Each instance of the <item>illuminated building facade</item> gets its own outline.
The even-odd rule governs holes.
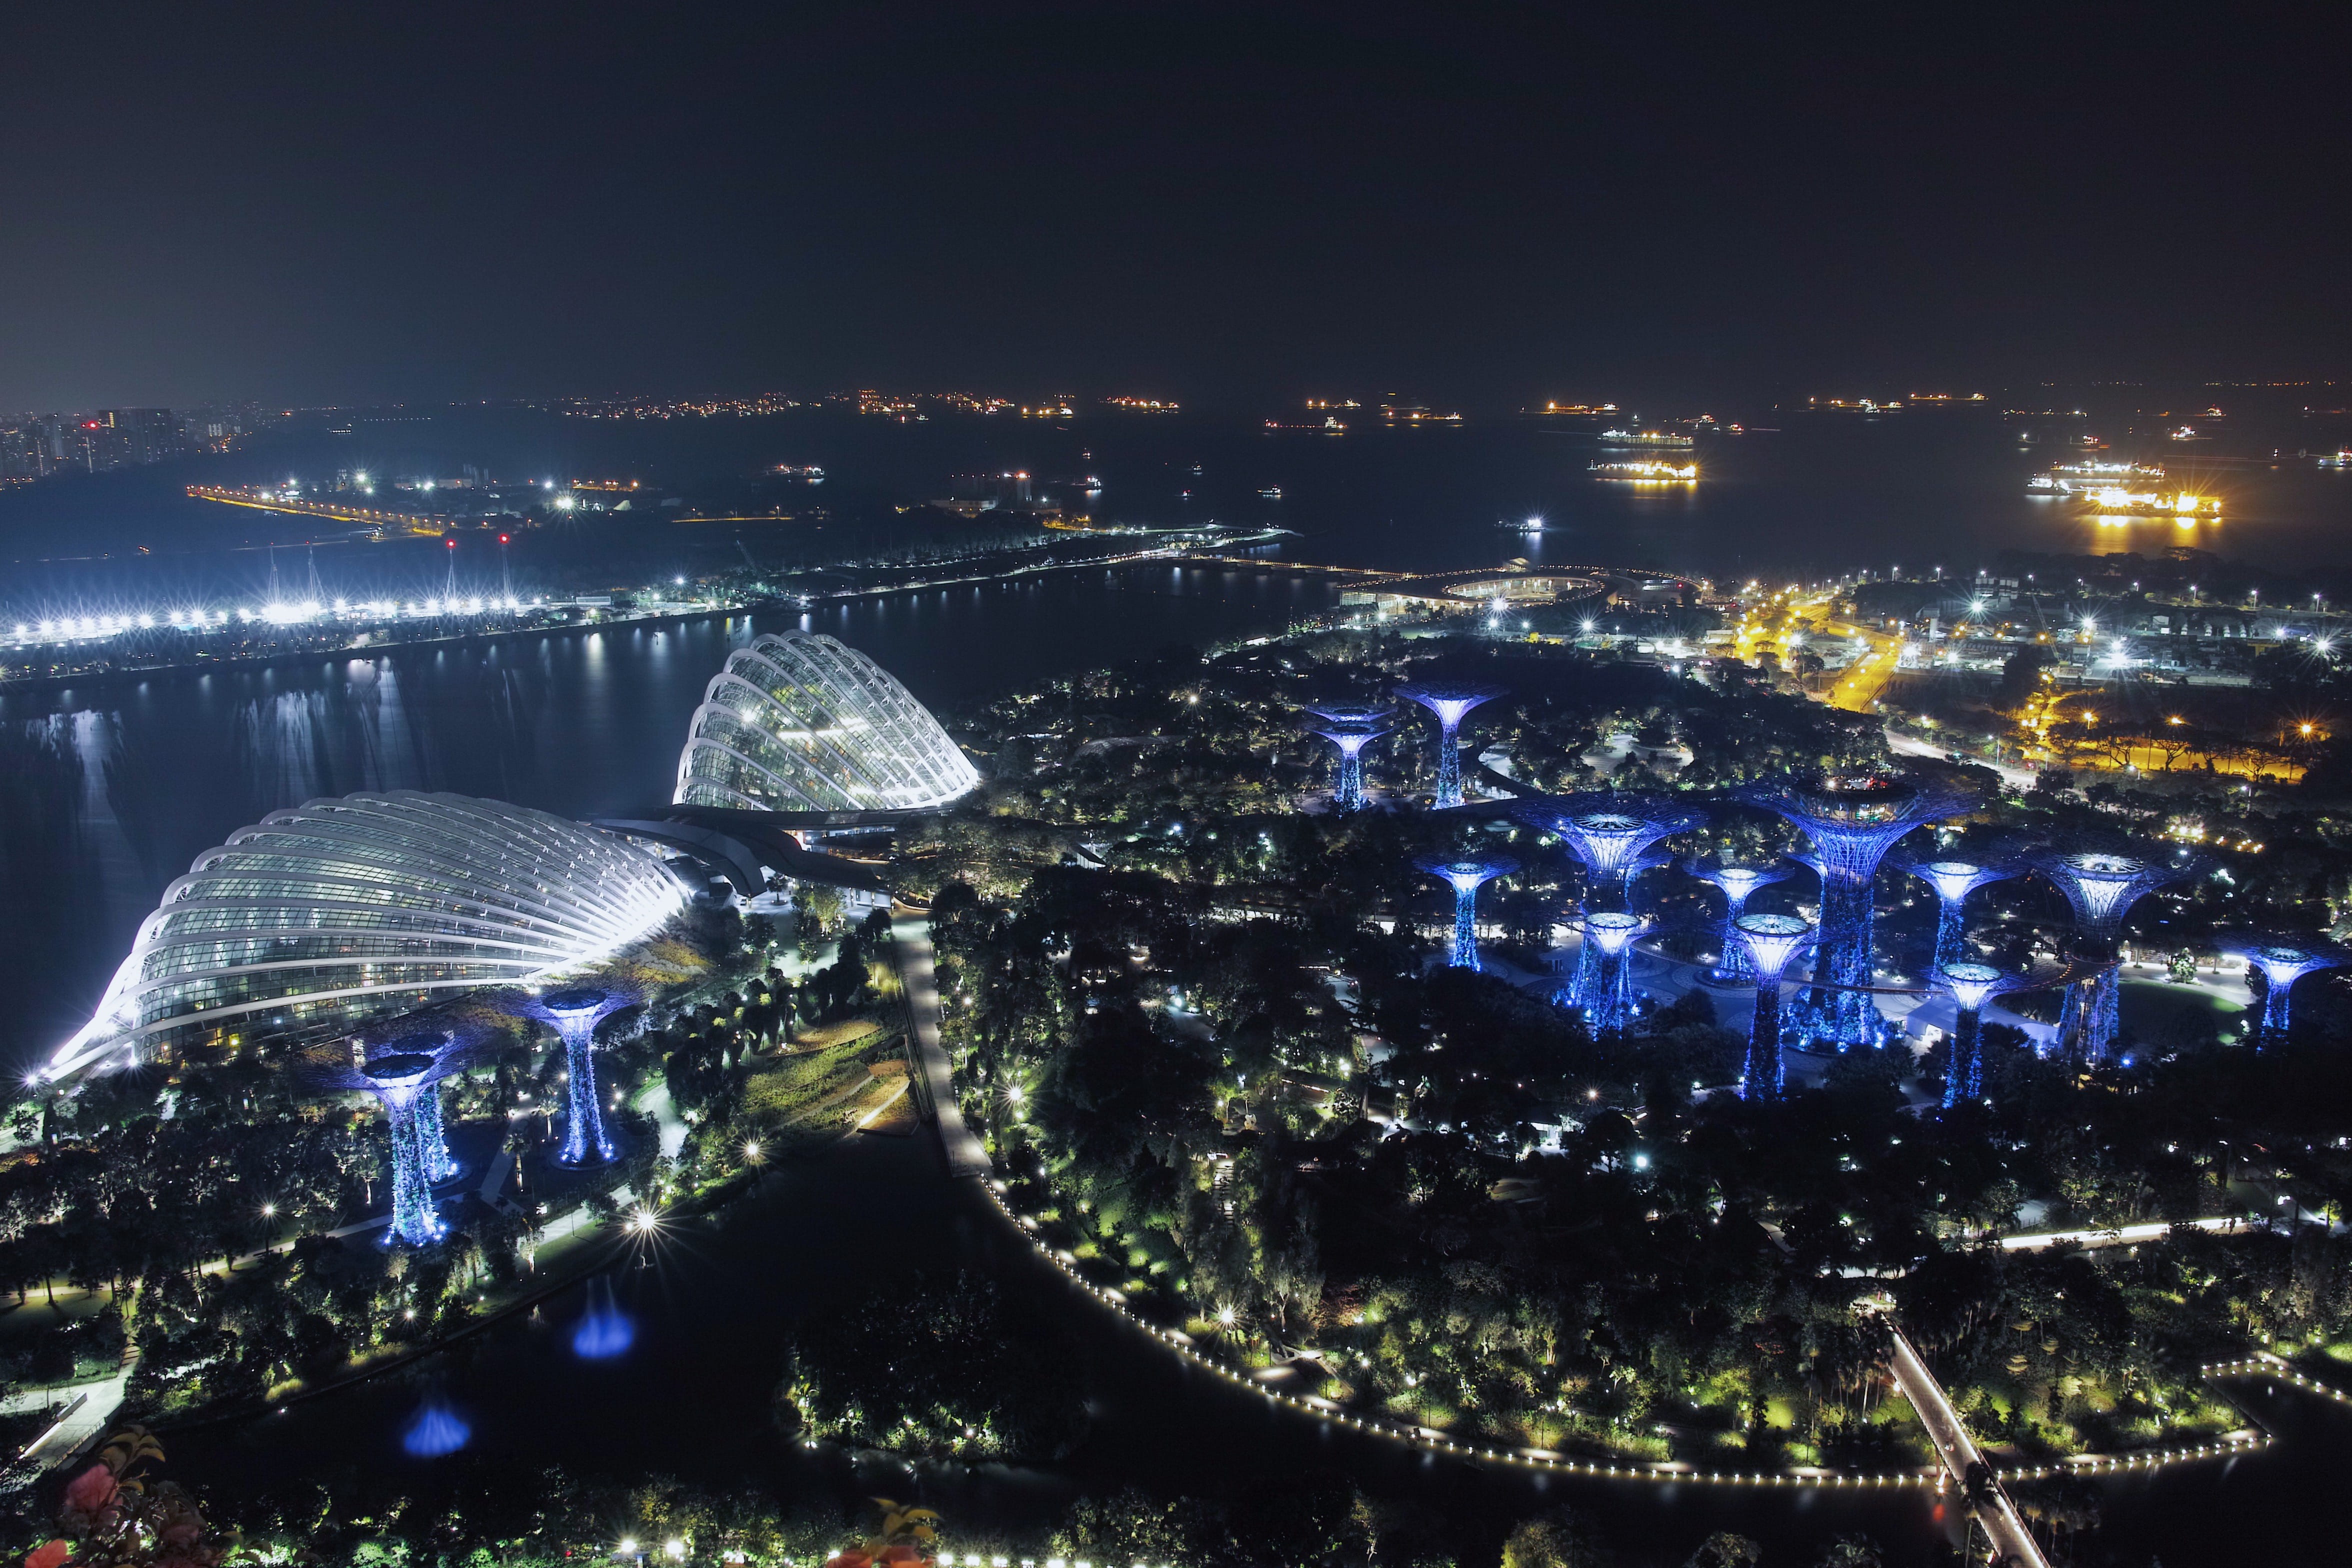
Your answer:
[[[919,810],[952,802],[979,784],[979,773],[929,712],[874,661],[830,637],[797,631],[766,635],[730,653],[694,715],[677,772],[677,804],[776,811]]]
[[[47,1076],[139,1059],[186,1039],[226,1038],[246,1027],[307,1027],[358,1022],[469,988],[531,982],[593,963],[649,935],[684,908],[683,889],[657,858],[616,837],[535,810],[462,795],[392,792],[319,800],[272,815],[198,858],[146,921],[92,1019],[55,1054]]]

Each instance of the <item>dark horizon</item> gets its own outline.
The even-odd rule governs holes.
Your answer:
[[[2352,374],[2352,331],[2336,302],[2352,233],[2333,160],[2352,119],[2333,76],[2343,23],[2233,13],[2152,30],[2138,12],[1966,22],[1858,11],[1793,19],[1738,11],[1565,20],[1398,10],[1033,7],[713,20],[417,9],[373,17],[281,7],[218,19],[159,12],[101,23],[60,9],[19,18],[0,107],[15,232],[0,260],[0,408],[72,408],[263,399],[305,405],[856,386],[1020,393],[1108,389],[1233,411],[1386,391],[1462,405],[1601,396],[1675,402],[2123,380],[2279,382]]]

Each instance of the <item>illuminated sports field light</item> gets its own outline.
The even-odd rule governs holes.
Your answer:
[[[1740,915],[1731,922],[1731,931],[1743,948],[1757,987],[1747,1053],[1740,1083],[1742,1098],[1779,1099],[1785,1088],[1780,999],[1781,977],[1788,964],[1817,937],[1812,925],[1796,916],[1759,913]]]
[[[1417,868],[1448,883],[1454,889],[1455,901],[1454,924],[1447,962],[1449,966],[1478,970],[1481,966],[1475,940],[1475,900],[1478,889],[1487,880],[1518,870],[1520,862],[1508,857],[1465,858],[1450,859],[1423,859],[1415,862]]]
[[[1464,718],[1476,707],[1505,695],[1507,689],[1486,684],[1436,681],[1398,686],[1396,695],[1424,706],[1437,718],[1440,728],[1434,803],[1439,809],[1461,805],[1463,798],[1457,734]]]

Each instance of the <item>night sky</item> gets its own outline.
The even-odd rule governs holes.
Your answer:
[[[0,409],[259,399],[352,402],[569,394],[964,389],[1009,395],[1134,392],[1249,413],[1303,395],[1404,393],[1479,409],[1549,396],[1737,398],[2126,377],[2290,378],[2352,374],[2345,8],[1810,8],[1572,7],[861,6],[633,11],[474,5],[463,6],[17,7],[0,53]]]

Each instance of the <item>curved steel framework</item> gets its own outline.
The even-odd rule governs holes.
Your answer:
[[[1455,896],[1454,919],[1447,962],[1453,967],[1481,968],[1475,940],[1475,901],[1477,890],[1487,880],[1517,871],[1520,862],[1508,857],[1416,860],[1417,868],[1451,885]]]
[[[1738,915],[1731,923],[1731,931],[1745,951],[1757,987],[1748,1049],[1740,1082],[1741,1098],[1778,1099],[1784,1090],[1785,1076],[1780,1001],[1781,978],[1788,963],[1816,939],[1813,926],[1795,916],[1760,913]]]
[[[1957,814],[1972,804],[1967,795],[1877,773],[1829,776],[1806,788],[1783,783],[1748,786],[1735,797],[1781,816],[1811,838],[1814,853],[1809,859],[1822,876],[1822,892],[1816,980],[1822,983],[1800,1005],[1799,1027],[1809,1037],[1833,1042],[1841,1052],[1858,1045],[1883,1046],[1888,1030],[1868,990],[1873,981],[1874,885],[1880,862],[1897,841],[1924,824]]]
[[[57,1052],[47,1071],[54,1079],[119,1055],[126,1061],[174,1031],[232,1027],[253,1014],[289,1015],[304,1023],[338,1023],[412,1006],[436,992],[541,979],[590,963],[644,937],[683,909],[683,889],[658,859],[618,838],[535,810],[457,795],[394,792],[317,800],[272,815],[198,858],[146,921],[92,1019]]]
[[[1753,973],[1745,944],[1738,939],[1732,927],[1745,911],[1747,901],[1760,888],[1786,879],[1791,873],[1782,866],[1708,865],[1694,858],[1684,865],[1688,874],[1717,888],[1724,895],[1727,910],[1717,932],[1718,958],[1714,978],[1736,984],[1751,980]]]
[[[2021,987],[2022,977],[1978,962],[1942,963],[1936,971],[1937,983],[1953,996],[1956,1005],[1956,1021],[1942,1104],[1948,1110],[1963,1098],[1973,1100],[1982,1097],[1981,1009],[1990,996]]]
[[[1440,681],[1397,687],[1397,695],[1428,708],[1438,720],[1440,731],[1434,805],[1440,808],[1458,806],[1464,803],[1458,749],[1458,731],[1463,719],[1475,707],[1507,694],[1507,688],[1481,684]]]
[[[2266,982],[2262,1015],[2253,1038],[2256,1046],[2285,1043],[2290,1021],[2290,994],[2295,981],[2307,973],[2352,963],[2352,955],[2333,945],[2303,938],[2234,933],[2222,939],[2222,950],[2244,956],[2251,967],[2261,969]]]
[[[1648,924],[1646,918],[1624,912],[1587,913],[1581,923],[1582,947],[1594,957],[1591,984],[1575,1005],[1582,1006],[1589,1028],[1594,1035],[1625,1032],[1633,1023],[1634,991],[1630,953],[1632,944]]]
[[[878,810],[927,808],[953,800],[977,786],[979,773],[929,712],[874,661],[830,637],[797,631],[762,636],[730,654],[692,718],[673,797],[679,804],[769,810]]]
[[[1333,808],[1343,813],[1358,811],[1365,804],[1361,752],[1370,742],[1391,731],[1394,712],[1385,705],[1330,704],[1307,707],[1305,710],[1327,721],[1310,731],[1331,742],[1339,752],[1339,768],[1333,792]]]
[[[1979,887],[2022,874],[2023,867],[2002,862],[1985,862],[1945,858],[1910,863],[1906,868],[1930,887],[1939,901],[1939,918],[1931,967],[1939,972],[1946,966],[1965,962],[1965,902],[1969,894]]]
[[[2058,1033],[2067,1050],[2092,1063],[2104,1060],[2119,1032],[2119,986],[2116,958],[2116,941],[2123,921],[2138,899],[2155,889],[2191,874],[2197,866],[2191,862],[2161,863],[2126,853],[2101,850],[2047,855],[2034,861],[2035,868],[2064,892],[2076,915],[2074,942],[2076,959],[2100,966],[2091,980],[2066,988]]]

